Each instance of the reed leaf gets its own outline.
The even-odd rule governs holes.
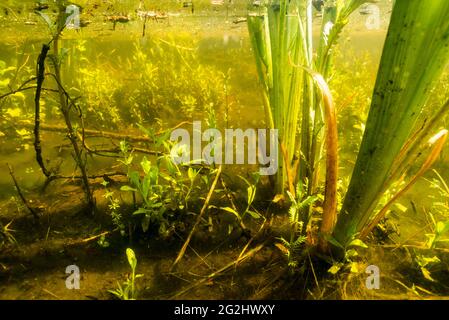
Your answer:
[[[371,218],[392,172],[395,162],[409,139],[413,136],[417,120],[424,108],[432,88],[441,75],[449,59],[449,0],[396,0],[383,52],[365,132],[351,180],[334,233],[335,239],[341,244],[346,244],[359,233]]]
[[[444,129],[431,138],[428,142],[429,146],[433,147],[429,155],[420,169],[401,190],[394,195],[366,227],[362,229],[360,237],[362,239],[366,237],[374,228],[385,216],[391,206],[404,194],[410,189],[425,172],[430,169],[437,159],[441,152],[448,135],[448,130]]]

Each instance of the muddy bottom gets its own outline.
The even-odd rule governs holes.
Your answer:
[[[13,198],[2,202],[0,220],[4,224],[12,221],[11,227],[17,243],[3,246],[0,252],[0,299],[116,299],[109,291],[117,288],[117,283],[123,283],[130,274],[130,270],[125,253],[127,247],[133,248],[137,257],[137,273],[144,275],[136,281],[140,299],[430,299],[444,299],[449,296],[448,279],[448,255],[444,252],[438,253],[441,261],[438,270],[432,270],[433,282],[423,278],[418,269],[414,266],[410,248],[396,247],[392,244],[370,245],[370,249],[362,252],[357,264],[358,270],[343,271],[333,275],[327,271],[332,265],[320,259],[313,252],[304,254],[303,265],[293,274],[288,267],[286,257],[278,245],[278,237],[285,235],[288,229],[288,219],[285,213],[276,213],[269,227],[260,231],[261,224],[250,225],[253,237],[248,238],[237,232],[224,236],[214,230],[197,230],[181,262],[173,269],[172,265],[188,233],[175,235],[168,239],[140,235],[136,233],[132,242],[113,230],[104,202],[99,201],[97,213],[92,217],[83,210],[83,196],[77,185],[56,184],[44,194],[29,199],[35,208],[40,209],[40,217],[38,225],[25,207]],[[373,263],[381,269],[380,288],[374,291],[367,288],[365,268]],[[80,289],[67,289],[66,284],[66,267],[74,264],[80,268]],[[99,188],[95,193],[97,199],[102,199]]]

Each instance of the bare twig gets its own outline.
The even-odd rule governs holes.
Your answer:
[[[176,259],[171,268],[172,271],[173,269],[182,258],[186,250],[195,231],[200,222],[202,217],[206,211],[206,210],[211,199],[213,193],[216,187],[218,181],[221,174],[222,168],[221,164],[218,168],[217,173],[210,189],[207,196],[203,206],[191,231],[189,235],[179,253]]]
[[[60,32],[54,36],[53,42],[54,64],[53,62],[55,72],[54,77],[58,85],[60,102],[60,109],[65,121],[68,133],[68,137],[73,147],[75,160],[80,170],[82,178],[87,204],[89,208],[93,213],[95,209],[95,199],[91,190],[87,172],[86,163],[83,159],[83,154],[82,150],[78,144],[76,132],[72,124],[70,117],[70,107],[73,106],[76,108],[74,101],[63,87],[61,79],[60,62],[58,58],[59,54],[59,48]],[[65,14],[61,5],[58,18],[60,19]],[[80,112],[79,107],[78,110]]]
[[[213,278],[214,278],[231,269],[236,267],[243,262],[248,259],[252,257],[261,250],[264,246],[264,244],[261,244],[256,247],[234,261],[231,262],[225,266],[216,271],[212,273],[195,283],[180,291],[170,298],[174,299],[180,296],[188,291],[197,287],[208,281]]]
[[[13,181],[16,188],[18,194],[24,204],[33,216],[37,222],[38,220],[39,222],[39,217],[37,213],[34,209],[30,207],[25,197],[22,192],[14,175],[13,169],[9,164],[7,164],[9,171],[10,175]]]

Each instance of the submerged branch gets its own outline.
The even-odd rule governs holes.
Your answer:
[[[30,212],[33,216],[34,218],[37,222],[39,221],[39,217],[37,213],[34,209],[30,207],[25,197],[22,192],[14,175],[13,169],[9,164],[7,164],[9,171],[10,175],[16,188],[18,194],[20,198],[26,207]]]
[[[38,58],[37,65],[37,74],[36,78],[37,82],[35,94],[35,108],[34,133],[34,146],[36,155],[36,159],[43,173],[47,178],[47,179],[51,177],[51,173],[45,166],[42,156],[42,150],[40,138],[40,99],[42,88],[43,83],[45,79],[45,61],[50,47],[44,44],[42,47],[42,50]]]
[[[151,138],[146,136],[133,135],[129,134],[124,134],[107,131],[90,129],[85,128],[84,131],[85,136],[88,137],[108,138],[116,140],[125,140],[129,142],[138,142],[151,143],[155,141]],[[63,133],[67,133],[67,127],[58,125],[40,124],[40,129],[44,131],[56,132]],[[19,124],[26,128],[33,128],[33,124],[28,123],[30,122],[21,121]],[[169,130],[176,129],[186,124],[190,124],[190,122],[184,121]],[[157,132],[156,131],[156,135],[160,135],[166,132],[168,130],[161,130]]]

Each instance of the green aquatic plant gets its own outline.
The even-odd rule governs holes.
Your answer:
[[[5,225],[3,225],[0,221],[0,244],[3,244],[8,243],[13,244],[18,243],[13,235],[13,233],[16,231],[10,228],[10,227],[13,221],[10,221],[10,222]]]
[[[143,274],[136,274],[137,260],[135,253],[131,248],[126,248],[126,255],[128,263],[131,269],[131,273],[127,277],[126,281],[121,285],[119,281],[117,284],[118,288],[114,290],[110,290],[108,291],[121,300],[136,300],[138,297],[138,291],[136,285],[136,279],[143,277]]]
[[[449,58],[449,24],[447,18],[449,14],[449,2],[442,0],[415,1],[397,0],[394,7],[381,61],[365,131],[352,177],[334,233],[335,239],[340,243],[348,243],[355,237],[365,233],[385,211],[376,209],[382,196],[405,172],[409,171],[416,158],[423,150],[423,141],[436,126],[447,110],[447,104],[432,113],[423,121],[418,121],[431,94],[431,90],[443,71]],[[447,133],[441,132],[428,142],[433,147],[428,160],[434,160],[442,147],[441,143]]]
[[[129,184],[123,186],[119,189],[124,192],[131,192],[133,195],[135,211],[131,215],[138,220],[143,232],[147,232],[150,226],[158,226],[159,236],[168,237],[174,230],[178,222],[182,221],[186,214],[195,207],[196,201],[204,195],[204,189],[208,189],[209,179],[208,175],[212,173],[214,168],[179,165],[173,162],[170,154],[173,142],[169,141],[167,135],[155,136],[151,130],[142,128],[145,133],[152,137],[156,146],[162,147],[162,151],[158,155],[154,161],[150,161],[146,156],[142,157],[137,168],[134,163],[136,156],[125,141],[120,144],[123,158],[119,160],[127,169]]]
[[[267,126],[279,129],[283,168],[279,172],[277,180],[277,191],[282,192],[286,184],[294,199],[295,191],[294,186],[297,182],[305,188],[304,197],[313,195],[316,191],[317,179],[322,150],[326,153],[326,181],[321,236],[336,243],[343,249],[357,237],[365,237],[385,215],[390,205],[413,185],[433,164],[443,145],[447,132],[443,130],[429,140],[426,145],[425,141],[447,110],[447,103],[424,119],[420,118],[426,106],[432,87],[441,75],[449,56],[449,23],[445,19],[449,12],[449,3],[445,1],[396,1],[394,8],[378,74],[370,110],[354,171],[337,221],[337,138],[332,96],[327,84],[332,64],[334,46],[351,13],[368,0],[328,1],[324,9],[321,33],[315,57],[311,39],[312,21],[311,1],[288,1],[275,0],[267,2],[262,12],[249,14],[248,25],[260,80],[263,86]],[[410,174],[411,164],[429,147],[430,154],[418,172],[410,177],[409,183],[378,210],[379,201],[388,189],[404,179],[406,173]]]
[[[290,193],[298,179],[308,187],[307,195],[314,194],[318,177],[316,164],[321,157],[323,129],[327,123],[325,117],[325,111],[320,98],[321,94],[316,90],[313,81],[305,67],[315,71],[327,82],[332,63],[333,49],[343,28],[347,24],[350,14],[367,0],[327,1],[322,20],[322,28],[317,48],[313,46],[312,35],[313,12],[311,0],[300,1],[271,0],[264,2],[263,9],[250,13],[248,17],[248,26],[260,81],[263,87],[266,125],[279,130],[280,143],[284,150],[283,155],[283,170],[279,170],[276,185],[277,192],[282,193],[289,179]],[[329,135],[333,134],[332,130],[328,130]],[[297,174],[299,164],[299,176]]]
[[[283,164],[277,174],[276,183],[276,192],[282,194],[286,184],[291,195],[296,198],[294,186],[299,183],[304,190],[303,195],[305,199],[316,193],[319,174],[319,163],[322,157],[322,150],[326,145],[326,179],[323,216],[321,234],[330,235],[335,224],[337,213],[338,151],[338,139],[336,114],[331,93],[327,83],[332,63],[333,49],[343,28],[347,24],[350,14],[367,0],[328,1],[324,9],[321,32],[317,48],[313,46],[312,35],[313,12],[311,0],[304,1],[270,0],[265,3],[263,10],[248,14],[248,26],[260,82],[263,88],[266,126],[278,129],[280,148],[282,152],[278,163]],[[304,207],[304,211],[310,210],[310,207]]]
[[[128,86],[120,90],[120,100],[131,105],[126,108],[120,108],[121,118],[127,121],[131,121],[146,125],[150,124],[148,120],[157,117],[167,117],[191,119],[206,117],[208,109],[212,108],[218,112],[226,98],[223,91],[224,81],[222,74],[215,67],[201,62],[198,53],[198,42],[193,38],[185,38],[179,37],[169,42],[164,40],[150,40],[144,45],[137,42],[134,46],[132,58],[126,60],[124,78],[129,73],[137,76],[137,85]]]
[[[219,209],[232,214],[235,216],[243,229],[246,229],[244,222],[244,218],[248,215],[255,219],[260,219],[264,217],[254,208],[253,204],[257,191],[257,185],[259,181],[260,177],[259,173],[255,173],[257,174],[253,174],[254,182],[251,182],[247,179],[241,176],[238,177],[246,183],[247,192],[245,209],[240,210],[235,206],[231,196],[229,196],[231,206],[224,207],[220,207]],[[231,225],[229,230],[230,232],[233,227]],[[209,206],[212,208],[217,208],[214,206]]]
[[[432,201],[432,205],[427,214],[429,218],[431,227],[431,232],[425,234],[427,240],[425,245],[428,249],[432,249],[436,248],[437,244],[442,244],[449,241],[448,237],[449,235],[449,218],[447,213],[449,209],[449,188],[447,182],[437,170],[432,170],[438,178],[431,181],[431,187],[437,191],[431,197]]]
[[[291,204],[289,210],[289,220],[291,228],[289,241],[283,238],[279,238],[280,242],[275,245],[287,256],[288,264],[293,269],[297,267],[300,260],[300,254],[307,240],[308,231],[307,228],[309,224],[310,217],[310,210],[303,210],[312,206],[315,202],[319,200],[319,196],[312,196],[304,197],[302,188],[300,184],[297,183],[295,197],[288,191],[287,191]]]
[[[108,207],[110,211],[111,215],[112,222],[115,228],[119,230],[122,236],[124,236],[126,232],[125,221],[124,223],[124,218],[120,210],[121,208],[121,204],[119,199],[115,197],[115,195],[113,191],[108,189],[107,187],[109,183],[108,181],[104,180],[102,183],[106,190],[104,196],[104,197],[108,202]]]

